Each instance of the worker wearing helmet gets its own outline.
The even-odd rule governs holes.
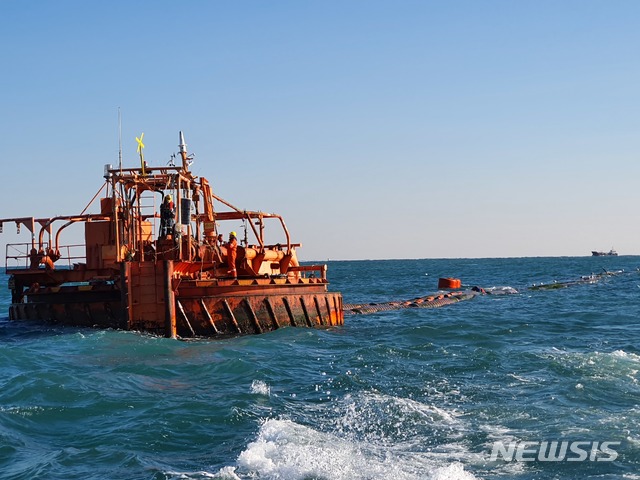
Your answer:
[[[168,193],[164,198],[164,200],[160,207],[160,237],[163,238],[170,234],[172,234],[174,229],[175,221],[174,204],[172,200],[172,196]]]
[[[232,231],[229,236],[229,240],[227,244],[227,263],[229,267],[228,274],[232,276],[237,279],[236,263],[237,253],[237,241],[236,232]]]

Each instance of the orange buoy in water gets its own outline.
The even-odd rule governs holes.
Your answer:
[[[443,288],[448,289],[454,289],[461,288],[461,282],[459,279],[451,278],[439,278],[438,283],[438,288],[441,289]]]

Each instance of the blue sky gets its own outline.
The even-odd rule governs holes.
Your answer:
[[[103,164],[118,162],[118,107],[122,113],[124,165],[137,165],[135,137],[145,132],[145,158],[151,165],[164,165],[177,150],[178,131],[183,130],[190,150],[196,154],[193,172],[208,177],[216,192],[239,207],[283,214],[303,260],[588,255],[592,249],[617,249],[620,254],[640,254],[640,223],[636,212],[640,201],[640,62],[640,1],[357,1],[41,1],[4,1],[0,1],[0,62],[0,131],[4,184],[0,198],[0,218],[79,213],[101,185]],[[0,246],[29,238],[5,224]]]

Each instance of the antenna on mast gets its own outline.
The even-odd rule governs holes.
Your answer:
[[[122,129],[121,114],[120,107],[118,107],[118,119],[119,141],[119,166],[120,172],[122,175]]]
[[[179,152],[182,158],[182,163],[184,171],[188,171],[187,154],[187,147],[185,143],[184,136],[182,131],[180,131],[179,134],[179,142],[180,140],[179,148]]]
[[[179,152],[182,158],[182,164],[184,171],[188,172],[190,166],[193,161],[194,154],[188,155],[187,150],[187,146],[185,142],[183,133],[181,130],[179,133],[180,142],[179,147]]]

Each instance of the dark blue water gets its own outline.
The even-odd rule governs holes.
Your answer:
[[[640,478],[640,273],[640,257],[617,257],[357,261],[328,263],[332,290],[341,290],[347,303],[409,299],[436,291],[438,277],[455,276],[468,285],[516,287],[520,295],[486,296],[438,309],[408,309],[346,318],[345,326],[329,330],[285,329],[269,334],[216,341],[178,341],[125,332],[57,327],[7,321],[7,275],[0,275],[0,464],[1,479],[379,479],[597,479]],[[543,441],[615,442],[615,461],[587,460],[548,462],[532,459],[491,459],[493,445]],[[626,272],[594,283],[547,291],[526,290],[533,283],[570,280],[605,270]]]

